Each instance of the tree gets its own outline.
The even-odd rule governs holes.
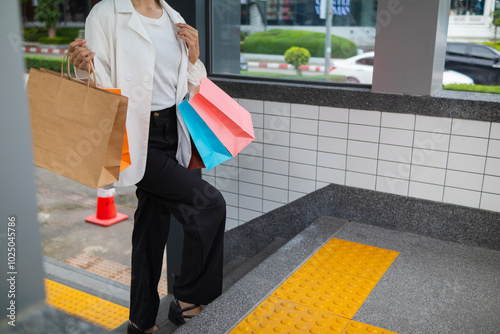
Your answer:
[[[35,10],[35,20],[36,20],[45,24],[48,30],[48,37],[52,38],[56,37],[56,28],[55,26],[57,22],[61,15],[59,8],[59,6],[62,2],[62,0],[38,0],[38,5]]]
[[[494,38],[493,43],[495,43],[496,45],[497,39],[497,29],[500,25],[500,9],[496,9],[493,13],[493,24],[495,28],[494,33]]]
[[[297,72],[297,75],[302,75],[300,68],[301,65],[306,65],[308,62],[310,57],[310,53],[307,49],[299,47],[291,47],[284,54],[286,62],[294,66]]]

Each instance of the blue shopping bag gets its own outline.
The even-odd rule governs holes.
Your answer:
[[[232,158],[232,156],[221,142],[189,103],[188,101],[184,101],[179,104],[179,109],[182,116],[194,143],[207,169],[208,170]]]

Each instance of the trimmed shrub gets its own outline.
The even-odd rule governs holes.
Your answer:
[[[48,33],[46,28],[25,28],[23,32],[24,41],[29,42],[38,42],[41,37],[46,37]],[[61,37],[65,37],[72,41],[79,35],[79,30],[83,28],[66,27],[56,28],[57,36]]]
[[[61,69],[62,58],[52,57],[47,57],[36,55],[25,55],[25,64],[28,71],[32,68],[41,69],[39,68],[44,68],[60,73]],[[63,67],[64,74],[67,72],[66,67],[66,61]]]
[[[286,62],[294,66],[299,76],[302,75],[300,68],[301,65],[305,65],[309,62],[310,54],[308,50],[304,48],[298,47],[291,47],[284,54]]]
[[[53,44],[55,45],[68,44],[72,41],[70,38],[61,36],[58,36],[53,38],[45,37],[40,37],[38,41],[39,43],[46,44]]]
[[[253,33],[246,38],[241,45],[241,51],[247,53],[255,53],[268,54],[283,55],[290,47],[295,46],[304,48],[308,50],[312,57],[324,57],[325,39],[325,34],[323,33],[306,31],[274,29],[269,31]],[[331,36],[332,57],[339,58],[348,58],[357,54],[357,46],[352,42],[346,39],[336,36]]]

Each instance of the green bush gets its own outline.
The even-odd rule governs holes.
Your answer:
[[[242,43],[249,34],[248,33],[248,32],[241,32],[240,36],[240,40]]]
[[[297,75],[302,75],[300,68],[301,65],[305,65],[309,62],[310,54],[308,50],[304,48],[298,47],[291,47],[284,54],[286,62],[294,66],[297,71]]]
[[[46,28],[24,28],[24,41],[29,42],[38,42],[41,37],[47,37],[48,33]],[[73,41],[79,34],[79,30],[84,28],[63,27],[63,28],[56,28],[57,36],[69,38],[70,41]]]
[[[44,68],[60,73],[61,69],[62,58],[52,57],[48,57],[36,55],[25,55],[25,64],[28,71],[32,68],[41,69],[39,68]],[[65,73],[67,72],[66,67],[66,61],[62,69]]]
[[[464,84],[450,84],[445,86],[442,88],[446,90],[461,91],[476,92],[483,93],[500,94],[500,86],[498,85],[480,85],[476,84],[472,85]]]
[[[38,41],[39,43],[46,44],[56,44],[54,45],[68,44],[72,41],[70,38],[61,36],[58,36],[53,38],[45,37],[40,37]]]
[[[325,39],[325,34],[323,33],[306,31],[273,29],[268,31],[254,33],[248,36],[243,42],[241,46],[242,52],[268,54],[283,55],[290,47],[295,46],[304,48],[308,50],[312,57],[324,57]],[[348,58],[357,54],[357,46],[352,42],[346,39],[336,36],[331,36],[332,57],[337,58]]]

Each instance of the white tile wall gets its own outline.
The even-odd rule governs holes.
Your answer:
[[[401,129],[414,130],[415,124],[415,119],[416,119],[415,115],[392,113],[384,112],[382,115],[381,127],[385,127]]]
[[[290,116],[291,112],[291,105],[288,103],[264,101],[264,114],[268,115],[289,116]]]
[[[496,140],[490,139],[488,149],[488,156],[491,157],[500,158],[500,140]]]
[[[256,184],[245,182],[239,182],[239,194],[258,198],[262,198],[263,192],[263,188],[262,184]]]
[[[346,154],[347,146],[347,140],[345,139],[332,138],[324,137],[319,137],[318,140],[318,151],[319,151],[342,154]]]
[[[227,229],[233,228],[325,186],[332,183],[441,202],[451,203],[500,212],[500,123],[495,123],[383,112],[240,99],[239,103],[251,112],[257,139],[241,152],[239,156],[210,171],[203,171],[204,179],[217,186],[224,196],[228,205],[228,218]]]
[[[318,156],[317,165],[319,166],[338,169],[345,169],[346,163],[346,155],[332,153],[318,152]]]
[[[476,208],[479,207],[481,193],[473,191],[461,189],[446,187],[444,195],[444,202],[465,206],[472,207]]]
[[[349,109],[342,108],[326,107],[320,106],[320,120],[326,121],[341,122],[347,123],[349,120]]]
[[[498,212],[500,211],[500,195],[489,194],[487,193],[483,193],[481,198],[481,202],[480,207],[482,209]]]
[[[288,190],[281,189],[270,187],[264,186],[263,193],[263,197],[264,201],[269,200],[276,202],[283,203],[283,204],[287,203],[288,199]]]
[[[354,187],[367,189],[371,190],[375,190],[376,175],[371,175],[353,172],[348,171],[347,173],[346,171],[346,185]]]
[[[347,155],[351,156],[364,157],[373,159],[377,159],[378,153],[378,146],[380,146],[376,143],[356,141],[351,139],[348,143]]]
[[[416,115],[415,128],[416,131],[422,131],[435,133],[439,133],[450,134],[451,128],[451,118],[446,118],[436,117]]]
[[[448,164],[447,168],[452,170],[465,171],[476,173],[484,173],[486,157],[484,156],[477,156],[469,155],[454,153],[449,153],[448,158]]]
[[[408,180],[410,173],[410,165],[408,164],[398,163],[379,160],[378,163],[377,175],[384,177],[391,177],[389,178]]]
[[[289,161],[264,158],[264,172],[274,173],[279,174],[283,174],[288,175],[289,165]]]
[[[264,177],[263,181],[264,186],[269,186],[278,188],[288,190],[288,174],[283,175],[283,174],[268,173],[264,173]]]
[[[399,195],[406,196],[408,192],[409,182],[410,181],[398,179],[380,176],[377,176],[376,185],[376,190],[378,191],[395,194]]]
[[[379,143],[379,135],[380,129],[379,127],[360,125],[353,124],[349,124],[348,133],[348,140],[355,140],[372,142]]]
[[[489,137],[490,126],[490,122],[484,122],[472,120],[453,119],[452,125],[452,129],[451,134],[454,135],[459,135],[476,137],[487,138]]]
[[[360,157],[348,156],[347,159],[347,164],[346,169],[349,171],[357,172],[375,175],[377,170],[377,160],[373,159],[361,158]]]
[[[299,164],[295,163],[290,163],[290,168],[289,175],[295,177],[312,180],[316,180],[316,166],[312,165]]]
[[[489,175],[500,176],[500,159],[492,158],[488,157],[487,159],[485,171],[485,174]]]
[[[412,154],[412,147],[405,147],[383,144],[379,144],[379,150],[378,159],[383,160],[397,162],[403,162],[410,163]]]
[[[430,150],[418,148],[413,148],[411,161],[413,165],[417,165],[433,167],[440,168],[446,168],[448,156],[448,152]]]
[[[291,121],[291,130],[292,134],[295,133],[301,133],[306,134],[317,135],[318,133],[318,120],[313,120],[296,118],[292,118]]]
[[[326,183],[330,183],[344,185],[345,183],[345,170],[334,169],[332,168],[317,167],[317,180],[320,182]]]
[[[317,150],[318,142],[318,137],[316,136],[296,133],[292,133],[291,135],[290,142],[290,146],[292,147],[305,149],[312,150]]]
[[[500,177],[485,175],[484,177],[483,192],[485,192],[500,195]]]
[[[343,138],[347,138],[348,125],[347,123],[325,122],[320,122],[319,125],[319,135],[322,136],[330,137]]]
[[[413,146],[413,135],[414,135],[413,131],[397,129],[389,128],[381,128],[380,137],[380,143],[397,145],[411,147]]]
[[[275,145],[288,146],[290,145],[290,133],[287,131],[280,131],[276,130],[264,129],[263,134],[263,143]]]
[[[473,190],[477,191],[481,191],[483,180],[484,174],[478,174],[449,170],[446,175],[446,181],[445,185],[451,187]]]
[[[452,152],[468,154],[475,155],[485,156],[488,146],[488,138],[479,138],[460,136],[452,135],[450,142],[450,147],[449,151]]]
[[[500,140],[500,123],[492,123],[491,125],[491,129],[490,138],[493,139]]]
[[[349,123],[352,124],[362,124],[367,125],[380,126],[381,114],[380,112],[376,111],[370,111],[351,109],[349,115]]]
[[[299,178],[294,177],[290,177],[289,180],[289,190],[297,192],[306,193],[304,194],[310,193],[314,191],[316,186],[315,180],[310,180]]]
[[[298,118],[313,119],[317,120],[319,116],[319,108],[318,106],[314,106],[301,104],[292,104],[291,107],[291,116],[294,118]]]
[[[419,131],[415,131],[414,138],[413,147],[431,150],[436,150],[448,152],[449,148],[450,135],[441,133],[423,132]]]
[[[430,167],[413,165],[410,172],[410,180],[438,185],[444,185],[445,180],[446,170],[444,169]]]
[[[317,150],[310,150],[295,148],[290,148],[290,162],[294,162],[299,163],[315,165],[317,162],[317,157],[318,153]]]
[[[435,185],[431,184],[427,184],[418,182],[414,182],[410,181],[409,190],[409,196],[424,199],[441,202],[443,198],[444,186]]]

